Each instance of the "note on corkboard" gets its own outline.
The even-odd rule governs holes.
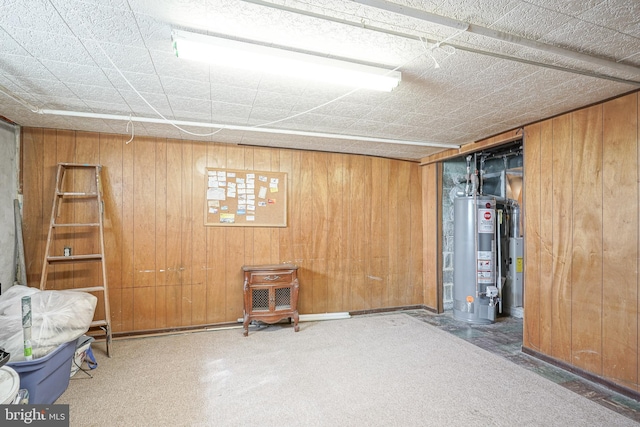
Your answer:
[[[245,226],[268,227],[287,227],[287,174],[283,172],[274,172],[217,168],[207,168],[206,178],[205,209],[205,226]]]

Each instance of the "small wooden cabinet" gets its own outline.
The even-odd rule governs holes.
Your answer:
[[[297,305],[299,286],[297,275],[298,266],[291,264],[274,264],[267,265],[243,266],[244,278],[244,314],[243,318],[244,336],[248,336],[249,323],[253,320],[258,320],[268,323],[275,323],[286,318],[293,320],[295,333],[299,331]]]

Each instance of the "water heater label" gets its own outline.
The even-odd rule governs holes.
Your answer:
[[[492,272],[488,271],[478,271],[478,283],[483,284],[491,284],[493,283]]]
[[[478,233],[494,233],[494,209],[478,209]]]

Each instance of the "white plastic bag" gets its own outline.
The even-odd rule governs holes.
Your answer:
[[[41,291],[35,288],[17,285],[10,288],[0,297],[0,346],[11,354],[10,362],[25,360],[23,348],[22,310],[21,301],[22,297],[29,295],[31,299],[32,324],[31,331],[31,340],[34,360],[50,353],[60,345],[78,338],[88,331],[93,318],[97,300],[95,296],[85,292],[69,291]]]

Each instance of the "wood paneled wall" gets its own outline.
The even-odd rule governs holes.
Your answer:
[[[24,128],[22,134],[25,252],[29,285],[38,286],[55,182],[55,167],[58,162],[96,163],[103,164],[106,254],[114,332],[142,331],[237,321],[242,315],[242,265],[291,262],[299,266],[300,289],[299,309],[302,314],[350,311],[423,304],[423,283],[422,178],[419,165],[415,163],[362,156],[236,146],[188,141],[137,137],[131,144],[125,144],[126,136],[32,128]],[[204,227],[205,167],[217,167],[287,172],[289,181],[288,228],[224,227]],[[84,286],[83,281],[97,280],[96,273],[66,266],[52,269],[55,288]]]
[[[443,312],[442,252],[442,163],[430,163],[422,167],[423,207],[424,220],[423,224],[424,246],[424,305],[428,308],[437,313]]]
[[[638,325],[640,320],[638,282],[640,189],[639,180],[640,156],[638,92],[525,127],[524,157],[525,225],[525,251],[524,346],[632,390],[639,391],[639,370]]]

